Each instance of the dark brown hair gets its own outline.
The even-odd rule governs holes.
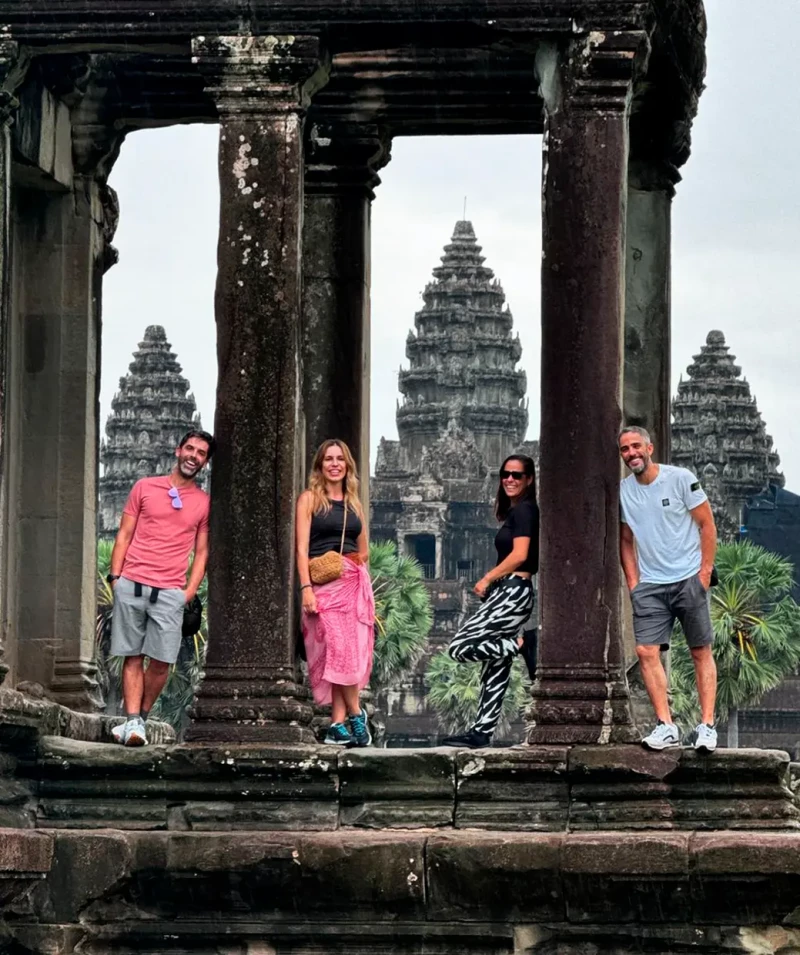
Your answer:
[[[502,473],[509,461],[518,461],[522,464],[525,475],[533,478],[524,492],[520,500],[536,503],[536,484],[535,465],[532,458],[523,454],[510,454],[502,463],[499,470]],[[512,508],[512,503],[502,485],[502,479],[499,480],[495,504],[495,514],[498,521],[504,521]]]

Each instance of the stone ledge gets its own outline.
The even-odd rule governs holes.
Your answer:
[[[58,925],[185,921],[243,923],[254,920],[293,921],[300,912],[309,923],[351,924],[361,919],[404,920],[416,923],[554,924],[641,924],[666,923],[697,925],[800,925],[800,833],[690,835],[671,833],[558,834],[420,830],[265,833],[16,832],[0,829],[0,844],[18,839],[14,867],[3,876],[27,878],[35,865],[51,877],[33,884],[24,922]]]
[[[35,698],[25,693],[7,688],[0,688],[0,745],[15,745],[44,736],[60,737],[87,742],[102,743],[114,743],[110,730],[123,721],[122,717],[115,717],[77,712],[45,698]],[[148,739],[154,743],[169,743],[175,741],[175,732],[169,724],[150,720],[147,725]]]
[[[623,830],[783,830],[800,828],[800,811],[788,784],[788,755],[771,751],[720,751],[712,757],[700,757],[690,750],[654,755],[636,746],[574,747],[521,747],[475,751],[444,749],[404,750],[336,750],[326,746],[216,745],[191,744],[150,746],[136,750],[57,737],[44,737],[4,773],[13,805],[0,819],[10,825],[64,828],[163,829],[179,831],[382,829],[474,829],[543,832]]]

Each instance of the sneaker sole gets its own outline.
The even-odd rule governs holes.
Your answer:
[[[704,745],[696,745],[693,747],[695,751],[707,753],[711,753],[715,752],[717,745],[710,746]]]
[[[138,733],[132,732],[125,741],[124,745],[130,747],[139,747],[147,745],[147,739]]]
[[[340,740],[334,740],[324,739],[323,742],[324,745],[329,745],[345,747],[351,747],[354,745],[354,741],[348,740],[338,741]]]
[[[670,742],[658,745],[647,742],[643,740],[641,744],[644,748],[654,751],[661,751],[672,748],[680,748],[681,745],[680,741],[674,742]]]

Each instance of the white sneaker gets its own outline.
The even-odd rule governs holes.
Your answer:
[[[140,717],[136,717],[125,723],[125,730],[124,745],[127,747],[137,747],[147,745],[146,730],[144,721]]]
[[[648,748],[657,751],[680,746],[680,739],[678,729],[675,724],[666,723],[659,720],[656,726],[650,734],[641,741],[643,745]]]
[[[695,728],[693,746],[695,750],[704,750],[708,752],[713,752],[717,746],[717,731],[712,725],[701,723]]]
[[[114,740],[119,744],[124,745],[126,729],[129,722],[126,720],[111,729],[111,734]]]

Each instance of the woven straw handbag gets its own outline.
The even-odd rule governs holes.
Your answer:
[[[343,569],[343,548],[345,536],[347,517],[347,505],[345,501],[342,534],[339,551],[330,551],[320,556],[309,560],[309,571],[311,582],[316,585],[323,585],[341,577]]]

